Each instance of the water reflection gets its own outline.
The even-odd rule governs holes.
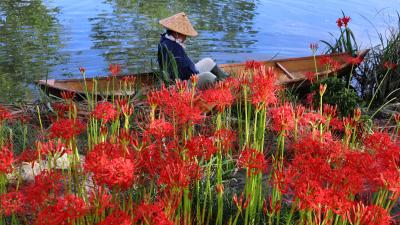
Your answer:
[[[160,0],[151,1],[129,0],[116,0],[112,1],[108,1],[113,10],[109,13],[102,12],[94,17],[90,18],[92,25],[92,32],[91,37],[94,43],[93,49],[104,49],[103,55],[108,63],[119,63],[130,72],[149,70],[151,66],[156,67],[156,50],[160,35],[163,30],[158,23],[159,19],[169,16],[175,12],[185,11],[200,34],[195,40],[189,39],[187,45],[187,50],[190,56],[196,59],[203,57],[206,52],[209,56],[216,52],[229,53],[248,52],[248,48],[256,42],[255,35],[257,32],[253,27],[253,18],[255,15],[256,1],[202,0],[204,1]]]
[[[351,28],[364,48],[380,42],[370,41],[369,34],[374,33],[376,28],[383,33],[387,27],[380,15],[391,12],[395,19],[399,10],[399,0],[365,0],[361,5],[360,1],[352,0],[339,4],[332,0],[323,0],[318,4],[313,0],[294,1],[290,0],[273,1],[269,0],[103,0],[0,0],[0,101],[15,101],[31,96],[27,87],[34,79],[45,78],[47,74],[52,78],[80,77],[78,69],[81,65],[87,69],[88,76],[107,74],[108,63],[119,63],[128,72],[142,72],[157,66],[156,59],[157,46],[162,29],[157,20],[181,11],[187,13],[200,35],[192,39],[188,39],[187,48],[188,54],[195,60],[205,57],[213,57],[220,63],[244,61],[248,59],[264,60],[270,58],[276,54],[280,57],[297,57],[311,54],[307,44],[321,40],[331,40],[329,33],[339,35],[335,22],[342,10],[352,17]],[[370,19],[377,26],[371,27],[363,17]],[[390,20],[397,25],[397,20]]]
[[[13,102],[26,99],[31,97],[29,89],[27,87],[32,81],[43,77],[50,72],[53,65],[61,62],[61,58],[57,52],[60,45],[59,31],[60,27],[55,16],[58,11],[55,9],[49,9],[43,4],[41,0],[0,0],[0,102]]]

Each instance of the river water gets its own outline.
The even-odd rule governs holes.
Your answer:
[[[400,12],[400,0],[349,0],[345,1],[323,0],[305,0],[301,1],[289,0],[230,0],[145,0],[0,0],[0,101],[16,101],[30,98],[33,80],[47,77],[57,78],[80,77],[78,67],[85,67],[89,76],[106,74],[109,63],[121,64],[124,71],[131,73],[149,71],[156,68],[156,51],[159,37],[163,30],[158,24],[158,20],[181,11],[186,12],[194,25],[199,32],[199,36],[188,40],[187,45],[188,54],[195,60],[205,57],[213,57],[218,63],[239,62],[251,59],[269,59],[273,57],[293,57],[310,55],[309,44],[321,40],[333,41],[333,36],[337,37],[339,32],[335,22],[337,18],[342,16],[342,11],[351,18],[350,27],[355,34],[358,44],[366,48],[379,44],[378,33],[384,33],[389,28],[399,26],[396,11]],[[326,47],[319,42],[321,53]]]

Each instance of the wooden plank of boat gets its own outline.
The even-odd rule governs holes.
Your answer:
[[[282,85],[289,85],[301,82],[307,80],[306,73],[311,71],[315,71],[315,63],[313,55],[306,57],[270,60],[261,62],[267,67],[273,67],[278,75],[277,84]],[[135,77],[136,83],[142,87],[150,88],[155,87],[160,80],[156,73],[142,73],[140,74],[135,74],[116,76],[116,81],[113,89],[109,76],[105,76],[86,79],[86,84],[89,93],[93,93],[93,90],[96,89],[96,95],[101,96],[109,96],[113,93],[115,96],[122,95],[129,95],[135,92],[125,92],[122,80],[130,76]],[[36,82],[38,86],[49,94],[60,97],[62,91],[72,92],[82,96],[85,96],[85,83],[83,79],[75,79],[53,80],[40,80]],[[329,56],[340,64],[339,68],[335,71],[332,69],[326,69],[325,66],[317,64],[318,73],[316,74],[319,78],[329,76],[335,73],[339,74],[339,75],[350,71],[351,65],[344,59],[350,55],[346,53],[337,53],[339,54],[321,55],[314,56],[317,61],[321,58]],[[237,63],[233,64],[225,64],[219,65],[223,70],[233,76],[240,74],[245,69],[245,63]],[[356,55],[362,58],[368,53],[369,49],[358,51]]]

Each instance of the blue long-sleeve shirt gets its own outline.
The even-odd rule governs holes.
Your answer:
[[[191,59],[187,55],[184,49],[180,44],[165,37],[166,34],[162,34],[161,37],[160,42],[158,46],[158,60],[161,71],[167,71],[170,79],[175,80],[176,77],[182,80],[188,80],[191,75],[199,73]],[[176,70],[179,74],[174,74]],[[173,68],[176,67],[176,69]]]

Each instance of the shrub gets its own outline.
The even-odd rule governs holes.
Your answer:
[[[316,92],[317,94],[314,95],[313,102],[314,106],[319,106],[319,94],[318,94],[320,84],[327,84],[327,89],[323,97],[323,104],[337,105],[339,113],[343,116],[350,115],[353,111],[361,101],[360,97],[356,94],[355,90],[346,88],[346,82],[339,78],[335,77],[330,77],[313,84],[310,88],[312,92]]]

